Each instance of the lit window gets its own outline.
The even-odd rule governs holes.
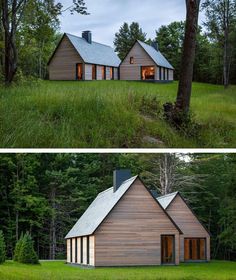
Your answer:
[[[134,57],[130,57],[130,64],[134,64]]]

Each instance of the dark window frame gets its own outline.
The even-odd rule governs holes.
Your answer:
[[[77,238],[75,238],[75,263],[77,263]]]
[[[134,57],[132,55],[130,58],[130,64],[134,64]]]
[[[80,242],[80,262],[82,265],[83,261],[83,237],[81,237]]]
[[[88,235],[87,237],[87,264],[91,263],[90,262],[90,240]]]
[[[70,261],[72,264],[73,259],[72,261],[72,237],[70,240]]]

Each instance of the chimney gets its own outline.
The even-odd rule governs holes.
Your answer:
[[[90,45],[92,42],[92,35],[91,31],[83,31],[82,34],[82,38],[84,38]]]
[[[117,170],[113,171],[113,192],[116,192],[123,182],[130,178],[131,178],[131,171],[128,169],[120,169],[122,170]]]
[[[159,51],[158,42],[152,41],[151,45],[155,50]]]

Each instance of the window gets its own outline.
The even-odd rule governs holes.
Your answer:
[[[83,64],[79,63],[81,64],[76,64],[76,79],[79,80],[83,80]]]
[[[80,240],[81,240],[80,245],[80,258],[81,262],[80,262],[82,265],[83,261],[83,237],[81,237]]]
[[[161,71],[162,71],[162,67],[159,67],[159,80],[162,80],[162,76]]]
[[[70,261],[72,264],[72,239],[70,239]]]
[[[112,67],[110,67],[110,79],[113,80],[114,78],[114,68]]]
[[[96,80],[97,78],[97,69],[96,65],[92,65],[92,80]]]
[[[169,69],[167,69],[167,80],[169,80]]]
[[[75,238],[75,263],[77,263],[77,238]]]
[[[102,80],[106,80],[106,67],[104,66],[102,66]]]
[[[153,66],[142,66],[141,69],[141,79],[144,80],[154,80],[155,78],[155,67]]]
[[[89,240],[89,236],[87,236],[87,264],[89,264],[90,260],[89,262],[90,257],[90,253],[89,255],[90,251],[89,253],[90,245]]]
[[[134,64],[134,57],[130,57],[130,64]]]
[[[184,250],[185,260],[188,261],[206,260],[206,240],[203,238],[185,238],[184,243]]]

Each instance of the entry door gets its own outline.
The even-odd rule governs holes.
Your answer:
[[[79,80],[83,80],[83,64],[82,63],[78,63],[77,65],[76,63],[76,79]]]
[[[206,240],[203,238],[185,238],[184,243],[184,253],[185,261],[201,261],[206,260]]]
[[[162,235],[161,238],[161,258],[162,264],[173,264],[175,263],[174,242],[174,236],[172,235]]]

